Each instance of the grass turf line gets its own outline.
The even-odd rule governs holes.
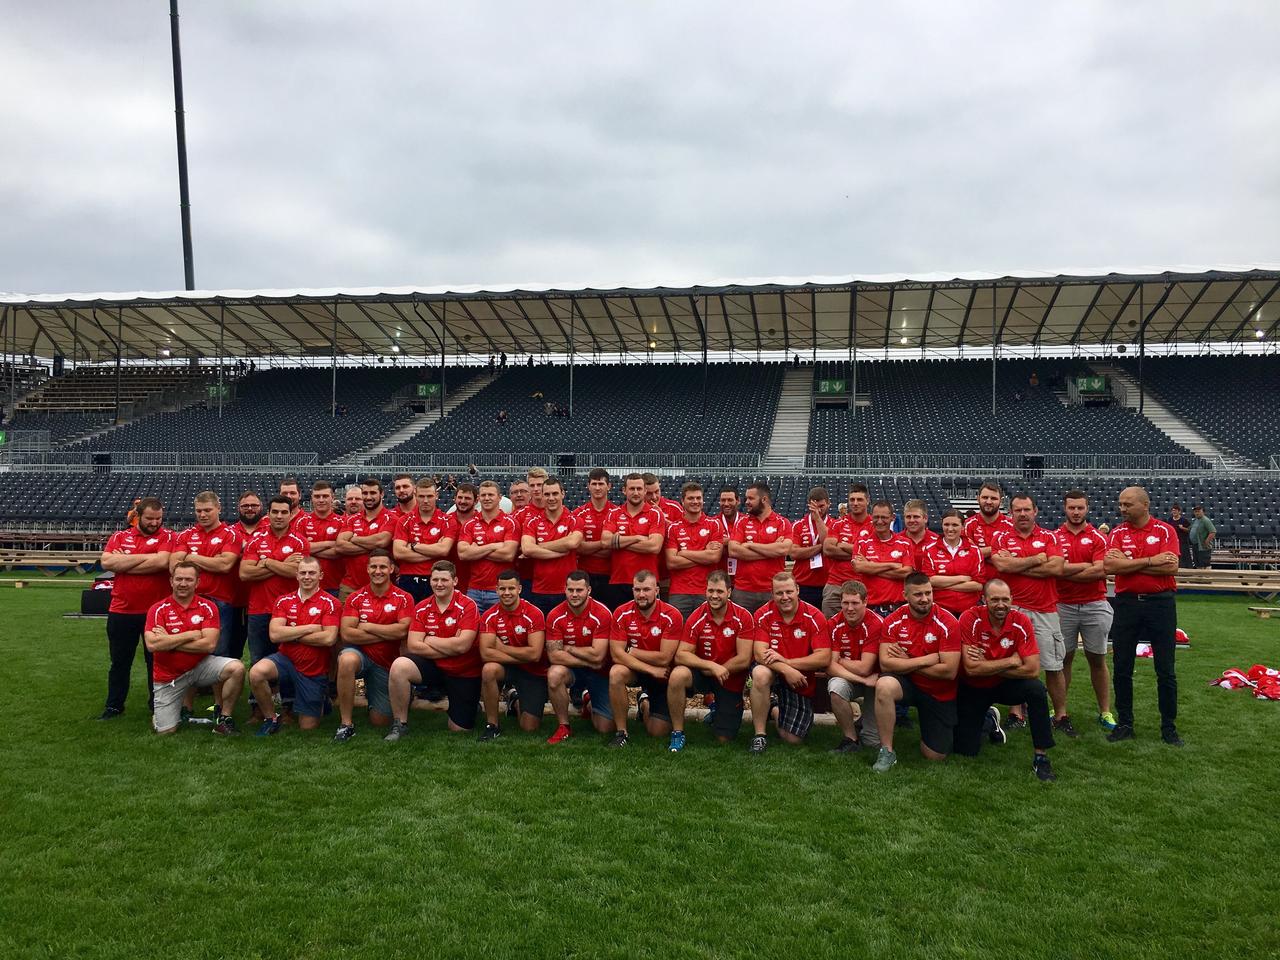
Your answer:
[[[0,957],[313,957],[362,956],[679,957],[855,955],[1169,957],[1211,944],[1216,955],[1260,956],[1268,951],[1280,885],[1260,843],[1272,830],[1280,738],[1280,705],[1205,686],[1223,667],[1280,662],[1280,625],[1251,618],[1242,599],[1182,598],[1180,620],[1194,647],[1178,654],[1184,751],[1160,744],[1150,661],[1138,661],[1137,742],[1110,746],[1095,723],[1087,670],[1079,657],[1070,700],[1081,737],[1052,751],[1060,782],[1041,786],[1032,775],[1027,731],[973,759],[928,766],[917,756],[914,730],[899,737],[900,765],[884,778],[869,772],[870,756],[832,757],[838,730],[818,727],[803,748],[774,744],[762,759],[747,755],[745,731],[733,747],[719,748],[700,724],[690,724],[690,746],[678,757],[640,732],[626,751],[607,751],[593,732],[554,748],[515,729],[492,745],[444,732],[442,714],[415,712],[409,739],[391,748],[368,726],[347,746],[330,745],[335,716],[309,735],[290,728],[266,743],[249,736],[226,742],[197,727],[163,740],[149,733],[139,656],[126,717],[104,725],[90,720],[101,708],[107,662],[103,622],[60,619],[79,598],[71,591],[5,592],[0,599],[4,842],[0,847]]]

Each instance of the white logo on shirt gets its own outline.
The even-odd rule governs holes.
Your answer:
[[[650,635],[655,637],[660,636],[662,631],[660,626],[654,626],[650,628]]]
[[[197,625],[203,622],[204,618],[200,615],[195,615],[190,618],[190,622],[194,625]]]
[[[898,559],[902,555],[901,551],[895,550],[896,551],[891,551],[890,556],[894,559]]]
[[[1160,542],[1160,537],[1153,535],[1146,537],[1146,543],[1150,545],[1156,544]]]
[[[773,526],[765,527],[765,532],[768,534],[773,534],[777,532],[777,528]]]
[[[937,643],[937,638],[935,634],[931,632],[925,632],[924,639],[927,644]]]
[[[308,609],[308,614],[312,616],[317,616],[321,614],[321,609],[318,607],[312,607]]]
[[[439,527],[431,527],[428,534],[433,536],[437,535],[439,531]]]
[[[526,633],[526,628],[522,625],[516,625],[513,632],[517,635],[522,635]]]
[[[795,628],[793,631],[793,637],[800,639],[804,637],[806,632],[801,628]]]
[[[222,541],[222,537],[214,537],[209,540],[210,545],[219,545]]]
[[[732,627],[726,626],[722,628],[722,632],[723,636],[727,637],[731,637],[734,635],[734,631]]]
[[[709,536],[710,530],[706,528],[700,528],[698,532],[700,536],[704,537]]]
[[[293,552],[293,548],[287,545],[283,545],[281,549],[282,553],[287,555]]]
[[[1091,538],[1087,537],[1082,537],[1079,542],[1083,545],[1087,545],[1093,542]]]
[[[1011,639],[1006,637],[1001,639],[1000,646],[1005,649],[1012,647],[1013,643]]]
[[[1044,541],[1037,540],[1032,542],[1032,546],[1037,548],[1041,548],[1045,546]]]
[[[384,606],[384,612],[393,612],[396,608],[394,603],[385,603]]]
[[[456,618],[452,617],[446,617],[444,621],[445,626],[453,626],[456,622]]]

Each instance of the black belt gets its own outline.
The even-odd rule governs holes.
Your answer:
[[[1117,598],[1130,598],[1135,599],[1141,602],[1152,600],[1175,597],[1175,590],[1167,590],[1165,591],[1146,593],[1134,593],[1128,592],[1116,594]]]

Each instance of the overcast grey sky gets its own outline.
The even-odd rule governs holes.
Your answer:
[[[421,285],[512,282],[669,283],[724,277],[1280,260],[1280,72],[1275,55],[1278,3],[637,3],[185,2],[181,16],[197,287],[210,288]],[[0,291],[51,292],[181,288],[182,276],[167,5],[163,0],[33,4],[0,0]]]

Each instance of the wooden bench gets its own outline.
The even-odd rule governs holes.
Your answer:
[[[1180,569],[1175,577],[1179,590],[1197,590],[1209,592],[1244,593],[1272,603],[1280,593],[1280,570],[1214,569]]]
[[[39,570],[46,576],[55,576],[72,570],[83,574],[92,569],[99,561],[101,551],[69,550],[28,550],[0,548],[0,567],[7,571],[23,568],[33,568]]]
[[[1280,617],[1280,607],[1248,606],[1249,611],[1253,613],[1260,619],[1269,619],[1273,617]]]

